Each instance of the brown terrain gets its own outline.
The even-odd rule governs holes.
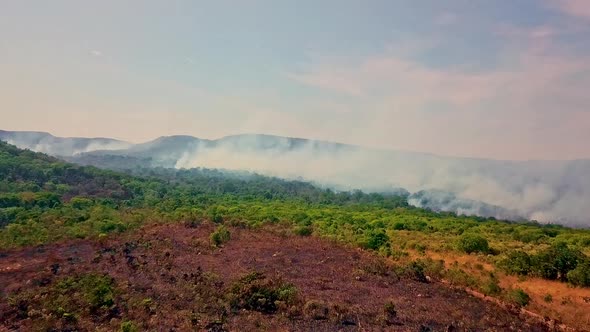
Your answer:
[[[175,225],[152,225],[133,233],[95,240],[81,240],[30,248],[0,252],[0,331],[319,331],[550,331],[549,327],[542,321],[438,282],[420,282],[408,276],[398,276],[386,263],[370,253],[314,237],[295,236],[280,228],[252,230],[230,227],[231,239],[219,248],[210,245],[209,236],[215,230],[213,225],[206,223],[197,226]],[[87,309],[76,291],[69,293],[62,286],[67,276],[79,277],[90,274],[108,277],[116,288],[113,301],[106,307]],[[290,301],[265,302],[259,298],[254,306],[242,301],[252,294],[264,292],[263,287],[293,284],[298,291]],[[125,321],[132,321],[135,329],[123,329]]]

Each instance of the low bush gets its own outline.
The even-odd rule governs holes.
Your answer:
[[[473,253],[488,253],[490,250],[488,242],[485,238],[479,235],[475,234],[464,234],[459,238],[458,245],[458,249],[468,254]]]
[[[445,277],[452,285],[457,286],[473,288],[477,287],[481,283],[477,278],[458,267],[452,267],[446,271]]]
[[[310,226],[296,226],[294,230],[295,234],[301,236],[308,236],[312,235],[313,231],[313,228]]]
[[[528,275],[532,270],[532,264],[530,255],[523,251],[511,251],[507,256],[497,264],[502,270],[508,274],[513,275]]]
[[[380,276],[387,276],[391,273],[391,268],[384,259],[378,257],[372,260],[371,260],[362,266],[361,269],[365,272],[369,274]]]
[[[310,300],[305,303],[303,310],[304,315],[312,319],[317,320],[324,320],[328,318],[329,312],[329,308],[327,304],[322,301],[314,300]]]
[[[219,246],[224,243],[228,242],[231,238],[230,232],[229,231],[225,226],[221,225],[220,224],[210,236],[210,240],[212,245],[217,246]]]
[[[481,287],[481,290],[485,295],[490,296],[494,296],[499,295],[502,291],[502,289],[499,284],[499,280],[495,274],[494,273],[490,273],[488,278]]]
[[[74,300],[77,295],[81,295],[82,298],[87,306],[92,310],[107,309],[113,305],[115,300],[115,287],[113,279],[109,277],[95,274],[88,274],[77,278],[71,277],[64,279],[57,283],[56,288],[60,294],[72,300]]]
[[[443,260],[434,260],[430,258],[420,259],[416,261],[423,266],[423,270],[426,276],[435,279],[440,279],[444,278],[445,272],[446,272],[444,262]]]
[[[384,304],[383,309],[382,319],[385,324],[388,325],[394,324],[397,322],[397,318],[398,314],[394,303],[390,300]]]
[[[506,295],[508,301],[513,304],[519,307],[524,307],[528,305],[531,299],[529,295],[523,290],[519,288],[515,289],[513,289],[509,291]]]
[[[567,278],[570,283],[575,286],[586,287],[590,287],[590,263],[586,261],[585,263],[579,264],[576,268],[567,273]]]
[[[267,278],[263,273],[253,272],[246,275],[241,278],[231,286],[227,296],[231,307],[234,310],[244,309],[256,311],[264,313],[275,313],[282,302],[287,305],[292,304],[297,300],[297,291],[296,287],[277,278]]]
[[[389,244],[390,239],[388,235],[382,230],[378,230],[380,231],[373,231],[368,234],[364,246],[367,249],[377,250]]]
[[[399,266],[396,270],[397,274],[420,282],[428,282],[425,272],[425,262],[418,260],[417,261],[413,261],[408,264],[404,266]]]
[[[138,332],[139,330],[135,323],[134,323],[131,321],[125,321],[121,323],[120,330],[118,331],[123,332]]]

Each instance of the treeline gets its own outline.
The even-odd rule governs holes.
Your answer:
[[[553,244],[549,247],[532,254],[519,250],[510,252],[505,259],[501,260],[498,265],[508,274],[526,276],[528,275],[540,277],[545,279],[566,281],[577,286],[590,286],[590,258],[581,251],[562,242],[558,242]]]

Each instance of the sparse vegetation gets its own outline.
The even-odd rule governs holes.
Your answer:
[[[121,323],[120,332],[138,332],[139,330],[136,325],[136,324],[130,321],[125,321]]]
[[[324,320],[328,318],[329,312],[329,307],[325,302],[317,300],[311,300],[306,302],[303,308],[304,315],[312,319],[317,320]]]
[[[500,286],[498,277],[493,273],[490,273],[487,279],[481,287],[481,289],[484,294],[488,296],[497,296],[501,294],[502,293],[502,289]]]
[[[507,294],[507,297],[508,301],[519,307],[524,307],[528,305],[530,301],[531,300],[529,295],[523,290],[519,288],[515,289],[511,289]]]

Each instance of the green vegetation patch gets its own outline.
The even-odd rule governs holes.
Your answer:
[[[458,241],[458,249],[468,254],[473,253],[488,253],[490,250],[488,242],[486,238],[482,236],[474,234],[463,234]]]

